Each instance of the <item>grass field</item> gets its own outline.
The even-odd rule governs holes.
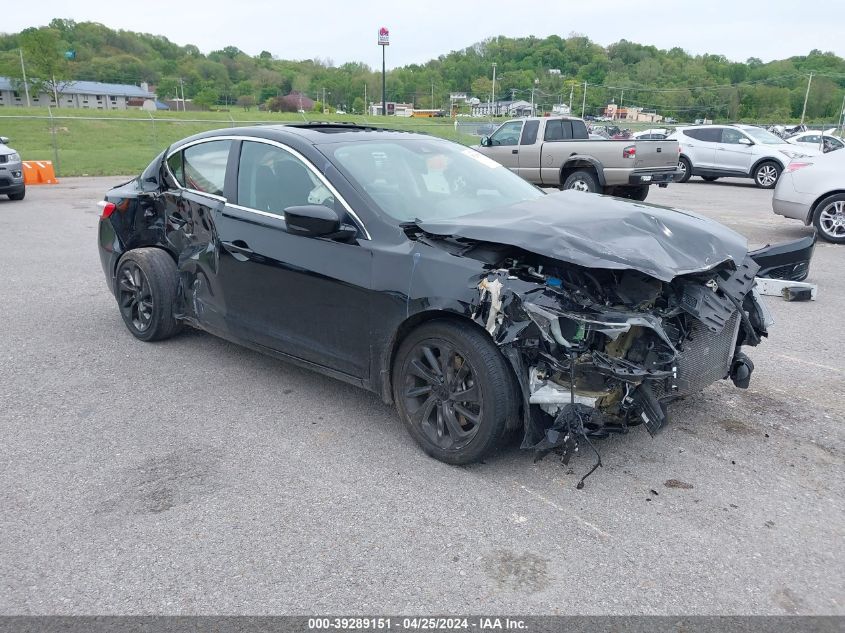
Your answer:
[[[134,174],[140,172],[156,154],[177,140],[207,130],[255,124],[279,124],[308,121],[349,121],[384,127],[427,133],[469,145],[478,142],[478,137],[456,131],[452,119],[424,119],[389,117],[373,117],[283,113],[235,110],[227,112],[155,112],[153,120],[147,112],[138,110],[110,111],[72,109],[52,109],[58,153],[58,170],[61,176]],[[0,135],[11,138],[10,144],[27,160],[55,160],[50,117],[46,108],[4,108],[0,113]]]

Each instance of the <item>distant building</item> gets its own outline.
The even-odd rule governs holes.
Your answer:
[[[471,112],[473,116],[502,116],[515,117],[534,116],[535,110],[531,103],[523,100],[482,102],[472,105]]]
[[[571,109],[569,105],[562,103],[558,104],[554,104],[552,108],[552,115],[561,115],[563,116],[571,114]]]
[[[59,103],[57,104],[53,94],[44,93],[35,95],[30,91],[30,101],[33,106],[42,106],[107,110],[137,108],[156,109],[156,94],[150,91],[146,82],[140,85],[114,84],[86,81],[70,81],[59,89]],[[9,78],[0,77],[0,107],[27,106],[24,88],[17,90]]]
[[[663,116],[653,111],[646,111],[641,107],[632,106],[627,108],[621,107],[614,103],[609,103],[604,110],[604,115],[614,120],[637,122],[657,123],[663,121]]]
[[[406,117],[412,116],[414,109],[414,105],[411,103],[404,103],[388,101],[386,103],[387,115],[392,116],[392,115]],[[369,114],[373,116],[378,116],[382,115],[382,102],[376,102],[369,105]]]

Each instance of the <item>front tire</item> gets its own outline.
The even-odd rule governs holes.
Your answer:
[[[685,157],[681,156],[678,163],[678,167],[682,172],[682,177],[676,182],[683,183],[688,181],[692,175],[692,167],[690,161]]]
[[[128,252],[120,259],[115,280],[117,298],[120,312],[126,326],[135,337],[146,342],[166,339],[177,333],[180,325],[174,316],[178,285],[178,277],[175,263],[166,251],[155,248],[140,248]]]
[[[845,194],[835,194],[824,199],[818,204],[813,216],[813,224],[823,239],[836,244],[845,244]]]
[[[393,393],[399,414],[408,432],[427,454],[447,464],[462,465],[479,461],[496,449],[502,441],[508,421],[516,415],[518,398],[512,372],[505,358],[488,334],[467,323],[437,320],[426,323],[410,333],[399,347],[392,370]]]
[[[19,192],[11,194],[8,194],[9,199],[13,201],[20,201],[24,199],[26,191],[25,188]]]
[[[565,179],[561,189],[567,190],[568,189],[586,192],[598,192],[598,187],[595,176],[590,172],[578,170],[572,173]]]
[[[757,186],[764,189],[770,189],[774,188],[781,173],[782,169],[780,165],[772,161],[766,161],[757,166],[754,172],[754,179]]]

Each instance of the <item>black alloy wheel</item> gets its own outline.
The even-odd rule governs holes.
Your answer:
[[[155,248],[141,248],[128,251],[121,259],[118,265],[115,278],[115,294],[123,321],[131,333],[137,338],[143,341],[154,341],[168,338],[179,332],[180,324],[175,317],[178,287],[178,276],[175,263],[171,256],[164,250]]]
[[[509,421],[518,424],[518,394],[512,372],[504,356],[487,333],[473,325],[451,320],[436,320],[424,324],[413,331],[403,340],[395,359],[392,378],[394,397],[401,418],[410,434],[429,455],[449,464],[466,464],[479,461],[499,446]]]
[[[121,266],[118,278],[118,300],[121,312],[126,322],[131,324],[138,333],[145,333],[151,325],[154,305],[150,285],[145,274],[137,263],[131,260],[126,262]]]
[[[431,442],[444,450],[458,451],[472,441],[478,431],[483,413],[483,406],[475,375],[468,361],[446,340],[428,339],[414,345],[406,362],[402,396],[404,400],[404,407],[414,423]]]

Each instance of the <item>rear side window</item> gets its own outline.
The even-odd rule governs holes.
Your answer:
[[[184,187],[215,195],[223,195],[226,168],[231,141],[227,140],[219,140],[200,143],[183,150]]]
[[[558,120],[547,121],[544,136],[544,141],[552,141],[569,140],[573,138],[572,131],[572,121]]]
[[[539,121],[535,120],[528,120],[525,124],[520,145],[532,145],[536,142],[539,126]]]
[[[697,128],[693,129],[683,130],[683,134],[694,139],[707,142],[721,142],[722,128]]]
[[[589,138],[588,132],[586,126],[584,122],[580,120],[574,120],[571,122],[572,128],[572,139],[585,140]]]

